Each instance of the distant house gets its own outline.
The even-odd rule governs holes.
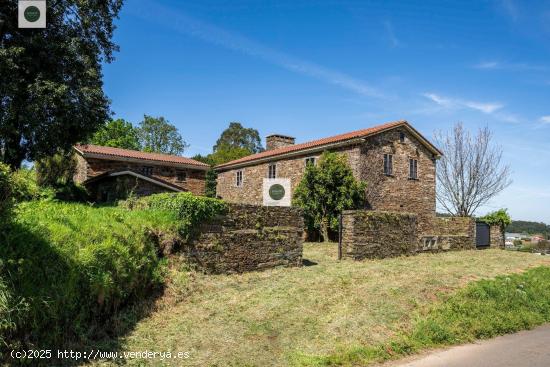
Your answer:
[[[435,216],[436,161],[442,153],[406,121],[397,121],[356,131],[299,144],[295,144],[295,138],[279,134],[269,135],[266,139],[266,151],[241,158],[215,167],[218,173],[217,186],[217,195],[225,200],[232,202],[262,205],[263,179],[284,178],[289,180],[292,193],[301,180],[308,164],[315,164],[324,151],[338,152],[346,156],[355,177],[372,185],[367,191],[368,207],[378,210],[409,212],[418,214],[420,225],[429,223]]]
[[[505,233],[505,239],[508,240],[512,241],[517,240],[523,240],[531,237],[529,236],[531,235],[524,233],[512,233],[509,232]]]
[[[209,167],[207,164],[188,158],[172,155],[152,153],[109,147],[90,145],[78,145],[74,147],[77,164],[76,174],[74,178],[75,182],[83,184],[89,191],[94,199],[98,201],[110,201],[125,197],[132,193],[137,196],[141,196],[164,192],[181,192],[188,191],[198,195],[203,195],[205,190],[205,174]]]

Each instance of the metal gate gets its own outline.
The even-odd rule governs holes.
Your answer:
[[[481,222],[476,222],[476,247],[478,248],[482,248],[489,247],[490,245],[490,228],[488,224]]]

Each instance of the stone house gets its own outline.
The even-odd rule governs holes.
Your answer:
[[[141,196],[164,192],[183,192],[187,191],[197,195],[203,195],[205,191],[205,175],[210,166],[206,164],[192,159],[179,156],[155,153],[151,153],[117,148],[92,145],[78,145],[74,147],[76,163],[76,170],[73,181],[84,185],[96,201],[110,201],[126,197],[130,193]]]
[[[266,151],[241,158],[215,167],[218,174],[217,195],[228,202],[262,205],[263,178],[290,178],[292,193],[301,180],[307,164],[314,164],[324,151],[338,152],[345,155],[356,178],[367,183],[367,205],[369,209],[412,213],[418,215],[420,232],[428,231],[435,217],[436,209],[436,160],[441,156],[441,152],[406,121],[398,121],[295,145],[295,138],[282,135],[271,135],[266,138]]]

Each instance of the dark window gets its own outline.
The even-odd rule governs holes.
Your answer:
[[[237,187],[241,187],[243,182],[243,172],[244,171],[240,170],[236,172],[236,185]]]
[[[273,179],[277,177],[276,174],[277,174],[276,169],[276,164],[272,163],[274,164],[269,164],[268,171],[268,178]]]
[[[415,159],[409,159],[409,178],[412,179],[417,179],[418,177],[418,161]]]
[[[403,142],[401,143],[405,142],[405,134],[404,132],[400,132],[399,136],[400,142]]]
[[[142,166],[142,174],[146,176],[151,176],[153,173],[153,167],[148,166],[144,166],[143,168]]]
[[[187,172],[185,171],[177,171],[176,174],[176,178],[178,182],[186,182],[187,178]]]
[[[391,154],[384,154],[384,174],[387,175],[393,175],[393,155]]]
[[[309,157],[305,159],[305,164],[306,166],[310,164],[313,165],[315,165],[315,159],[316,161],[315,157]]]

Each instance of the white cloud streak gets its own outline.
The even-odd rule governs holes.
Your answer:
[[[305,75],[348,90],[363,96],[385,98],[381,92],[364,81],[359,80],[339,71],[327,68],[314,63],[303,60],[271,48],[237,33],[231,32],[211,24],[196,19],[180,11],[149,2],[145,2],[143,8],[135,14],[148,21],[152,20],[183,34],[189,35],[215,45],[261,59],[267,62],[298,74]]]
[[[488,61],[483,61],[477,64],[473,65],[473,68],[483,70],[487,70],[489,71],[494,70],[523,71],[537,71],[541,72],[548,71],[548,67],[543,65],[539,65],[527,63],[516,63],[502,62],[494,60]]]
[[[550,124],[550,115],[544,115],[546,116],[541,116],[539,119],[539,121],[543,124]]]
[[[486,114],[491,114],[505,107],[499,103],[487,103],[457,99],[450,98],[446,97],[433,93],[424,93],[423,96],[429,99],[445,109],[457,109],[466,108],[476,110]]]

